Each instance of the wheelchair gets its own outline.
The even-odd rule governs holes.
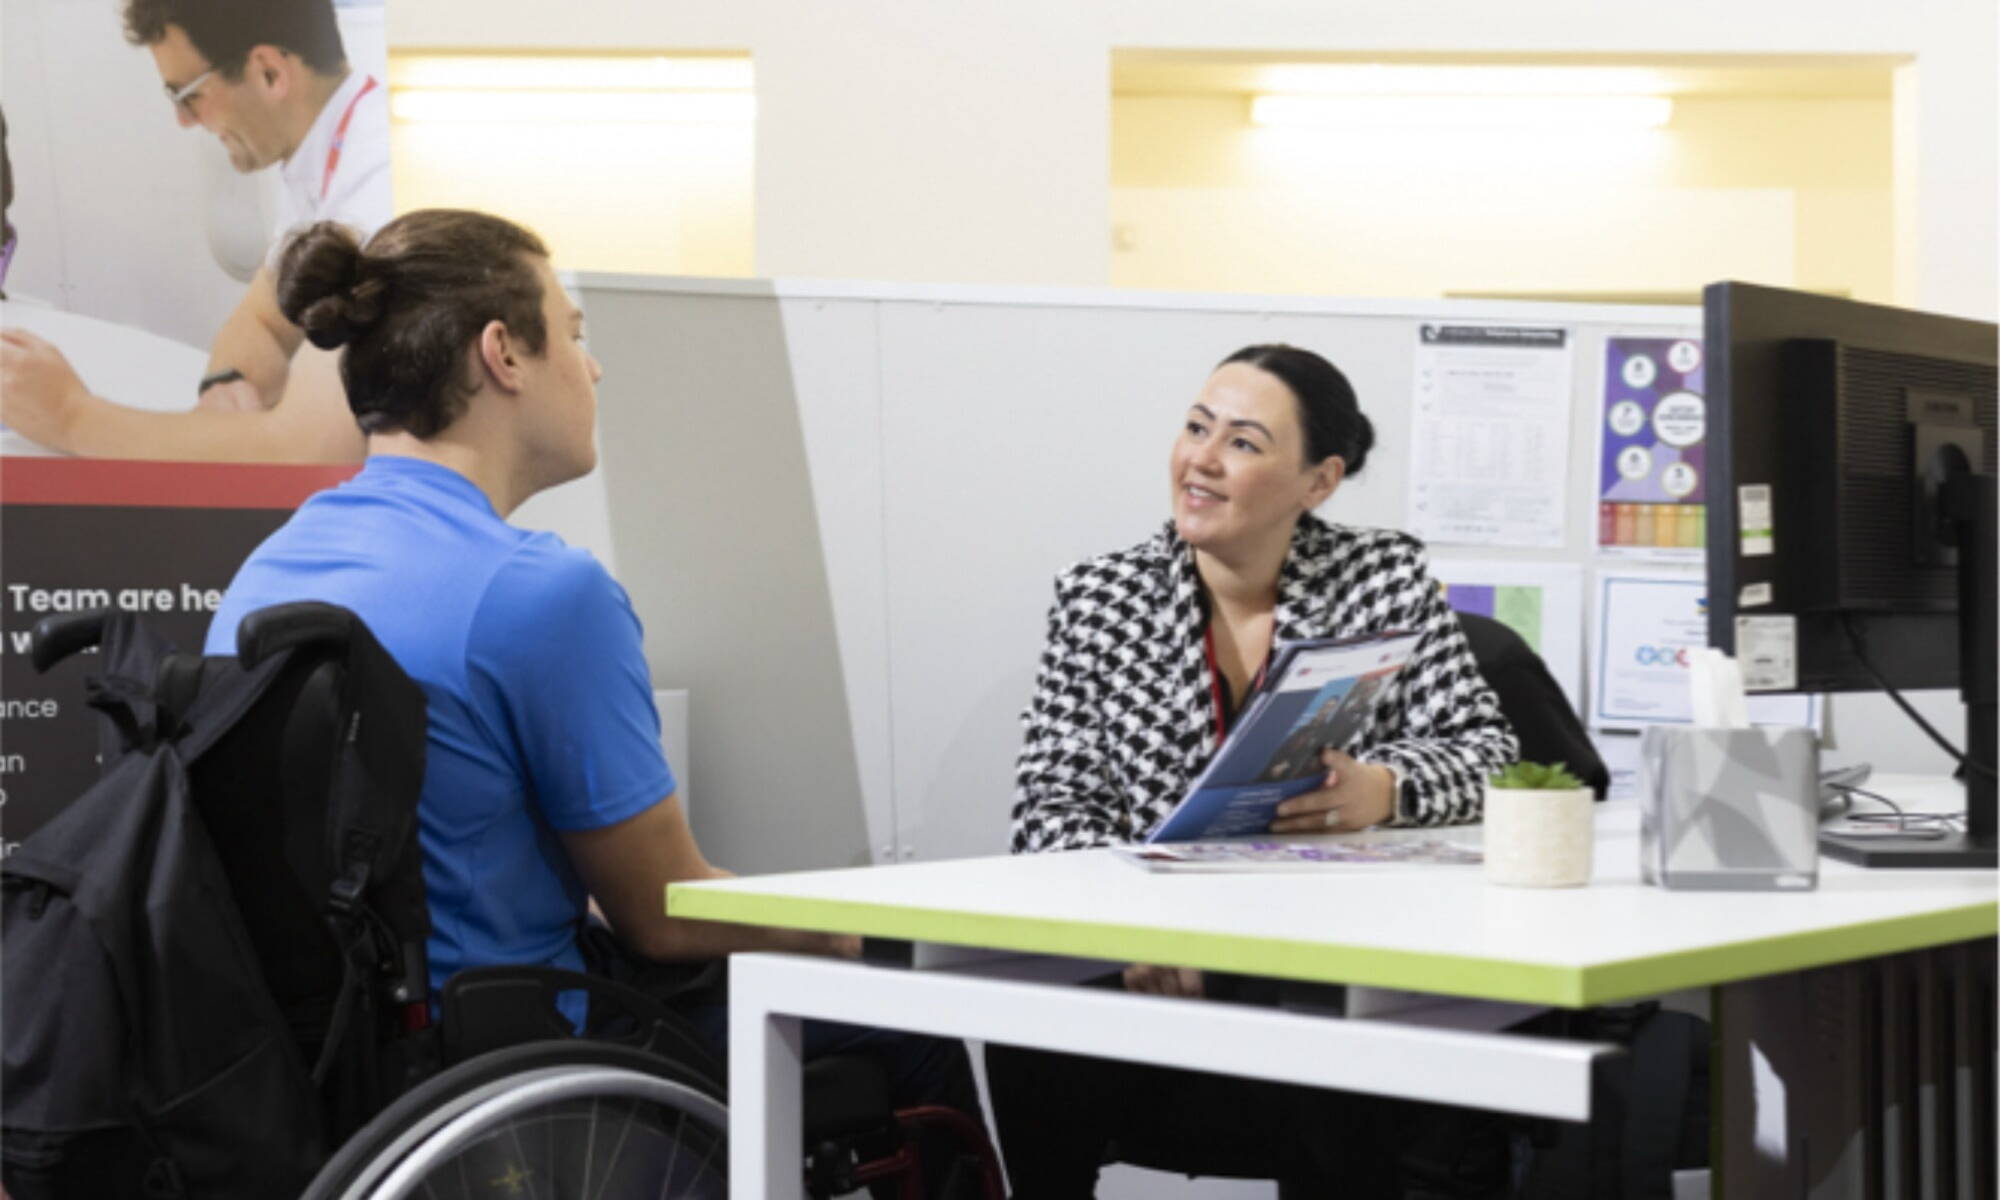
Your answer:
[[[337,1146],[301,1194],[312,1200],[418,1197],[724,1197],[727,1193],[726,1067],[681,1016],[652,997],[609,979],[540,967],[490,967],[463,971],[445,983],[433,1022],[422,949],[428,932],[413,814],[422,779],[423,696],[349,611],[311,602],[261,610],[242,622],[236,659],[177,654],[148,639],[119,661],[146,667],[92,683],[92,703],[107,717],[100,740],[105,764],[142,743],[177,736],[181,718],[204,692],[234,687],[267,658],[290,655],[259,693],[231,711],[231,726],[188,766],[194,804],[213,842],[253,949],[318,1091],[326,1145]],[[916,1129],[943,1127],[959,1145],[947,1197],[1002,1197],[997,1157],[978,1122],[952,1110],[891,1111],[886,1075],[870,1059],[840,1055],[807,1066],[807,1148],[801,1170],[814,1197],[898,1185],[907,1200],[924,1196]],[[36,626],[33,659],[38,671],[101,641],[110,615],[102,611],[47,619]],[[354,871],[337,844],[356,835],[343,821],[369,807],[402,843],[372,857],[392,868]],[[608,1037],[579,1038],[557,1007],[558,995],[581,991],[614,1017]]]

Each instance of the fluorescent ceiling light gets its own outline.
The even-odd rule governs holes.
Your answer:
[[[558,56],[470,54],[406,54],[391,58],[390,81],[395,89],[549,90],[749,90],[755,82],[752,61],[742,56],[594,55]]]
[[[755,96],[748,92],[530,91],[420,89],[392,92],[392,115],[401,122],[518,123],[528,122],[587,123],[749,124],[755,120]]]
[[[1277,94],[1464,96],[1510,95],[1521,96],[1656,96],[1670,90],[1665,72],[1647,67],[1316,63],[1279,63],[1262,68],[1257,74],[1261,91]]]
[[[1389,96],[1261,95],[1252,98],[1251,120],[1262,126],[1367,130],[1402,129],[1636,129],[1664,127],[1672,115],[1672,99],[1662,96]]]

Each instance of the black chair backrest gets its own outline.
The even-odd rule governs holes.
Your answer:
[[[1564,765],[1602,800],[1609,788],[1609,773],[1572,705],[1539,656],[1518,633],[1497,620],[1460,611],[1457,615],[1479,669],[1496,695],[1502,712],[1519,737],[1521,761]]]

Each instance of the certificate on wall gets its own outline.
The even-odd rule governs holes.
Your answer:
[[[1583,670],[1583,570],[1575,564],[1448,559],[1432,559],[1430,571],[1445,589],[1447,603],[1455,610],[1495,619],[1519,634],[1542,659],[1574,708],[1581,714]]]
[[[1570,332],[1566,328],[1432,322],[1421,323],[1414,375],[1412,441],[1408,509],[1410,530],[1429,543],[1559,548],[1564,544],[1572,356]]]
[[[1706,474],[1703,343],[1697,337],[1613,337],[1607,340],[1598,422],[1597,546],[1607,554],[1694,561],[1703,557]]]
[[[1688,665],[1694,649],[1707,646],[1706,583],[1702,575],[1677,572],[1603,571],[1598,573],[1591,726],[1602,729],[1640,729],[1653,724],[1691,724],[1692,718]],[[1752,695],[1746,701],[1753,724],[1820,727],[1821,697],[1814,695]]]

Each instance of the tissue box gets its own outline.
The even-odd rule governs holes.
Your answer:
[[[1675,890],[1804,890],[1816,887],[1818,851],[1818,741],[1813,731],[1801,727],[1718,728],[1654,726],[1645,731],[1641,744],[1644,778],[1642,790],[1641,867],[1645,881]]]

